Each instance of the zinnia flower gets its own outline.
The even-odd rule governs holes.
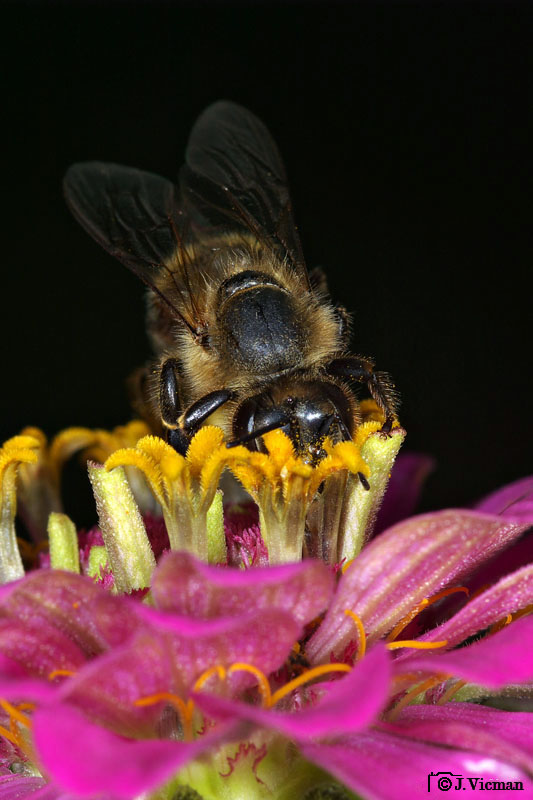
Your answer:
[[[530,714],[472,704],[472,699],[530,695],[533,674],[533,620],[525,617],[533,602],[533,566],[516,566],[513,551],[524,552],[524,533],[532,520],[520,486],[487,499],[481,509],[444,511],[403,520],[366,543],[403,433],[398,428],[387,438],[372,419],[352,446],[326,446],[327,458],[314,469],[300,463],[281,434],[265,436],[268,454],[225,448],[219,433],[203,428],[185,460],[152,436],[100,454],[106,466],[90,466],[104,544],[95,545],[92,571],[102,582],[100,565],[105,563],[115,594],[82,574],[75,528],[56,508],[48,527],[53,567],[23,574],[14,532],[16,469],[23,485],[34,483],[33,501],[54,471],[53,449],[27,431],[2,450],[4,506],[3,587],[0,594],[0,631],[2,732],[2,797],[92,797],[121,800],[139,797],[309,798],[349,796],[343,786],[365,798],[425,797],[433,772],[465,776],[464,790],[474,791],[467,779],[533,788],[533,731]],[[244,565],[265,560],[266,551],[277,565],[239,569],[205,564],[223,562],[237,550],[224,539],[218,480],[225,466],[236,474],[259,506],[259,520],[240,535]],[[140,468],[163,510],[172,550],[157,565],[145,524],[122,467]],[[483,587],[482,565],[486,564],[492,585]],[[304,551],[324,559],[300,561]],[[147,485],[134,489],[143,504]],[[30,473],[41,462],[41,475]]]

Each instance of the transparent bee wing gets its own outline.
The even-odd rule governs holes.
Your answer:
[[[284,166],[278,148],[264,124],[251,112],[233,102],[219,101],[208,107],[197,120],[192,130],[186,151],[186,162],[180,173],[180,189],[185,212],[190,217],[197,236],[201,236],[202,231],[234,231],[251,234],[268,249],[276,250],[300,276],[308,288],[309,283],[299,237],[294,222]]]
[[[257,240],[268,251],[276,251],[279,257],[286,259],[306,288],[310,286],[293,217],[284,168],[278,149],[265,126],[249,111],[233,103],[221,101],[207,108],[193,127],[186,153],[186,165],[180,170],[179,186],[154,174],[110,163],[90,162],[72,165],[65,176],[64,189],[67,202],[75,218],[101,246],[123,263],[147,284],[169,310],[171,317],[182,322],[194,336],[201,335],[204,323],[203,299],[206,283],[199,270],[217,269],[213,262],[199,264],[198,254],[205,247],[217,250],[228,246],[228,234],[236,233]]]
[[[185,244],[187,222],[180,209],[177,187],[167,180],[154,174],[110,163],[86,162],[71,166],[64,179],[64,190],[67,203],[74,216],[91,236],[105,249],[123,263],[147,284],[170,309],[171,314],[195,333],[198,314],[187,271],[190,260]],[[160,290],[161,278],[165,272],[171,275],[177,303]],[[180,257],[175,257],[178,250]]]

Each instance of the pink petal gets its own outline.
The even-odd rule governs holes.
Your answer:
[[[64,790],[56,784],[51,784],[49,783],[41,789],[31,796],[31,800],[78,800],[79,795],[64,791]],[[118,800],[111,795],[106,793],[107,794],[98,794],[98,797],[94,800]]]
[[[19,679],[10,677],[0,673],[0,697],[12,702],[27,701],[39,703],[45,703],[53,701],[57,693],[57,687],[47,681],[23,677]]]
[[[222,738],[222,733],[208,735],[190,743],[167,740],[127,740],[91,723],[79,712],[63,704],[39,710],[34,715],[34,741],[43,767],[59,785],[81,797],[88,797],[97,793],[109,794],[120,800],[130,800],[139,794],[153,790],[160,786],[185,764],[218,744]]]
[[[426,454],[408,452],[399,454],[393,467],[383,502],[379,511],[374,531],[374,536],[401,520],[406,519],[415,511],[423,485],[428,476],[435,469],[435,460]]]
[[[81,659],[94,655],[124,641],[136,631],[140,624],[131,611],[133,602],[127,598],[113,596],[90,579],[73,573],[56,570],[36,570],[19,581],[6,586],[0,596],[0,614],[1,626],[7,626],[8,632],[2,637],[0,632],[0,652],[9,655],[9,643],[12,638],[19,640],[18,628],[32,638],[31,648],[40,650],[43,662],[41,672],[64,666],[60,663],[50,664],[57,656],[55,651],[64,651],[66,663],[70,658],[72,665],[79,665]],[[21,652],[19,659],[35,666],[39,664],[39,658],[27,658],[26,652]],[[28,644],[27,653],[31,652]]]
[[[320,685],[321,689],[327,686],[327,692],[311,707],[298,711],[285,713],[241,703],[205,693],[194,694],[195,700],[208,716],[224,720],[238,719],[250,721],[262,726],[270,728],[299,741],[361,730],[373,722],[387,701],[390,679],[390,660],[384,648],[378,644],[362,661],[357,663],[351,672],[337,681]]]
[[[4,657],[19,664],[21,668],[26,668],[31,674],[45,678],[51,672],[56,669],[63,669],[76,670],[86,661],[86,656],[78,645],[70,639],[68,635],[47,624],[38,624],[32,620],[27,621],[23,619],[5,619],[0,621],[0,654]]]
[[[394,662],[395,671],[415,671],[449,674],[489,688],[500,688],[508,684],[523,683],[533,678],[533,617],[520,619],[496,633],[466,647],[446,652],[436,650],[431,653],[414,652],[407,658]]]
[[[533,713],[509,712],[469,703],[451,702],[443,705],[414,705],[406,707],[393,727],[401,734],[418,740],[478,751],[515,765],[533,773]]]
[[[127,645],[117,648],[93,661],[71,678],[65,679],[58,692],[59,697],[84,712],[90,720],[107,727],[120,735],[153,736],[156,724],[161,716],[162,703],[145,706],[136,706],[136,700],[165,692],[177,693],[185,700],[187,695],[181,682],[176,680],[173,654],[165,636],[141,634]]]
[[[176,671],[188,685],[193,682],[203,670],[218,663],[228,665],[236,661],[244,661],[253,664],[267,674],[279,668],[288,656],[292,646],[302,633],[301,627],[292,617],[280,610],[261,610],[238,617],[230,617],[213,620],[198,620],[176,616],[140,606],[139,612],[153,627],[170,634],[169,641],[176,654]]]
[[[227,667],[236,662],[248,662],[268,674],[279,668],[289,655],[291,647],[301,633],[300,625],[277,610],[256,615],[212,621],[197,621],[165,615],[169,627],[141,633],[127,644],[96,659],[65,682],[60,692],[61,697],[82,710],[93,720],[112,728],[117,733],[133,732],[137,735],[149,735],[161,713],[161,704],[144,707],[135,706],[135,700],[164,692],[171,692],[186,700],[196,680],[208,669],[216,665]],[[234,693],[257,684],[257,679],[247,671],[232,674],[231,688]],[[218,687],[216,675],[212,679]],[[150,612],[158,616],[162,612]]]
[[[533,524],[533,477],[528,477],[514,482],[492,493],[476,504],[476,509],[481,512],[498,515],[512,522]]]
[[[520,770],[494,758],[467,751],[459,751],[411,741],[396,735],[377,730],[372,730],[327,744],[304,743],[300,749],[307,759],[321,766],[355,792],[363,796],[367,800],[397,800],[405,798],[411,800],[421,800],[428,797],[428,776],[433,773],[429,780],[432,795],[441,796],[437,783],[440,776],[434,776],[438,772],[464,776],[461,796],[473,794],[479,795],[479,787],[473,790],[465,779],[479,777],[486,781],[523,781],[524,792],[517,796],[527,796],[527,792],[533,792],[533,782]],[[452,791],[455,791],[456,779],[451,777]]]
[[[24,800],[30,796],[33,800],[38,796],[35,794],[45,783],[44,779],[37,777],[28,777],[12,774],[11,776],[0,776],[0,796],[1,800]]]
[[[469,602],[450,619],[421,637],[420,641],[436,641],[447,640],[449,649],[464,641],[469,637],[489,627],[505,617],[524,608],[533,602],[533,563],[502,579],[495,585],[479,595]]]
[[[332,603],[321,626],[311,638],[305,650],[313,663],[329,662],[332,651],[340,653],[355,636],[353,622],[344,613],[345,609],[352,609],[361,618],[370,643],[383,636],[424,598],[457,581],[459,577],[471,571],[480,563],[518,537],[526,527],[507,522],[501,518],[463,510],[450,510],[415,517],[399,523],[370,542],[343,575]]]
[[[310,561],[275,567],[260,567],[248,570],[212,567],[196,559],[188,553],[172,552],[163,557],[154,575],[152,591],[158,609],[202,619],[224,616],[237,616],[265,609],[278,609],[284,611],[303,624],[311,620],[327,607],[334,589],[334,577],[323,563]]]
[[[495,583],[503,577],[517,570],[526,564],[531,563],[533,550],[533,529],[530,528],[502,552],[498,553],[479,566],[468,579],[468,586],[472,595],[478,591],[485,590],[487,586]]]

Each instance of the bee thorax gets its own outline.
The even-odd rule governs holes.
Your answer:
[[[295,305],[290,295],[283,288],[271,285],[253,285],[234,294],[227,300],[220,311],[218,320],[220,333],[220,352],[235,361],[239,362],[242,367],[258,375],[278,373],[300,363],[305,349],[305,339],[304,332],[295,312]]]

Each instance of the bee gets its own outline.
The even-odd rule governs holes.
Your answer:
[[[388,374],[374,370],[373,360],[350,354],[348,347],[350,317],[344,308],[331,303],[322,271],[307,272],[293,215],[284,166],[276,145],[263,123],[243,106],[221,100],[208,107],[193,125],[177,184],[149,172],[110,163],[90,162],[72,165],[63,181],[67,203],[77,220],[102,247],[133,271],[148,287],[147,328],[158,358],[138,382],[137,405],[178,452],[185,455],[192,437],[206,421],[222,426],[231,447],[241,443],[252,449],[263,449],[262,434],[279,428],[289,436],[299,457],[313,465],[326,455],[323,446],[326,435],[334,441],[350,440],[362,418],[353,385],[363,383],[385,414],[383,432],[389,433],[397,411],[397,396]]]

